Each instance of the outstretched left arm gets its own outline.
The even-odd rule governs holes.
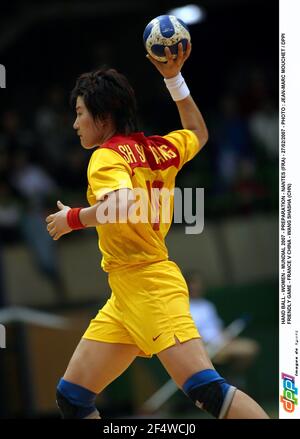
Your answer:
[[[49,234],[54,240],[58,240],[62,236],[71,232],[74,230],[89,227],[96,227],[100,224],[104,224],[108,222],[106,216],[100,217],[98,210],[99,206],[105,201],[107,208],[115,209],[116,214],[115,217],[118,222],[118,218],[127,218],[128,210],[133,200],[130,199],[131,189],[120,189],[116,191],[113,191],[105,195],[104,199],[98,202],[94,205],[90,207],[82,208],[77,213],[77,227],[73,225],[73,220],[70,224],[70,215],[68,219],[68,214],[72,207],[63,204],[60,200],[57,204],[59,211],[46,217],[47,227]]]

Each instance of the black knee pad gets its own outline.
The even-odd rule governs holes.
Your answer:
[[[184,384],[183,389],[188,396],[193,400],[196,406],[206,411],[216,418],[222,418],[225,416],[232,401],[236,388],[228,384],[216,371],[209,369],[197,373],[194,375]]]
[[[56,394],[56,399],[57,405],[60,410],[63,419],[78,419],[79,415],[80,407],[77,406],[73,404],[58,391],[57,389]]]
[[[195,403],[197,407],[206,411],[216,418],[223,418],[227,411],[231,402],[233,396],[232,391],[236,390],[230,385],[226,394],[224,398],[222,386],[219,382],[213,382],[208,384],[204,385],[190,391],[189,396]]]
[[[62,378],[59,382],[57,387],[56,394],[56,399],[59,410],[60,409],[63,419],[100,419],[99,413],[95,406],[96,394],[88,389],[76,384],[67,381]]]

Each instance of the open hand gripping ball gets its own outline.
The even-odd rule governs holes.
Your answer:
[[[190,33],[186,24],[180,19],[172,15],[162,15],[155,18],[148,23],[143,34],[143,38],[146,50],[150,55],[158,61],[163,62],[167,61],[164,50],[166,46],[170,49],[174,59],[176,58],[178,51],[178,43],[182,43],[184,53],[186,50],[188,41],[191,41]]]

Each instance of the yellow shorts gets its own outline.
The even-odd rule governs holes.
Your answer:
[[[112,295],[90,324],[82,338],[111,343],[135,344],[140,350],[140,356],[149,357],[175,344],[175,336],[181,343],[200,336],[191,315],[189,307],[189,296],[186,283],[179,268],[174,262],[167,260],[130,269],[115,271],[109,274],[109,284],[112,290]]]

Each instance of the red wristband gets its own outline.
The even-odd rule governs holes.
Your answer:
[[[81,212],[82,207],[78,208],[70,208],[67,214],[67,220],[69,227],[73,230],[77,230],[85,228],[85,227],[81,222],[79,216],[80,210]]]

